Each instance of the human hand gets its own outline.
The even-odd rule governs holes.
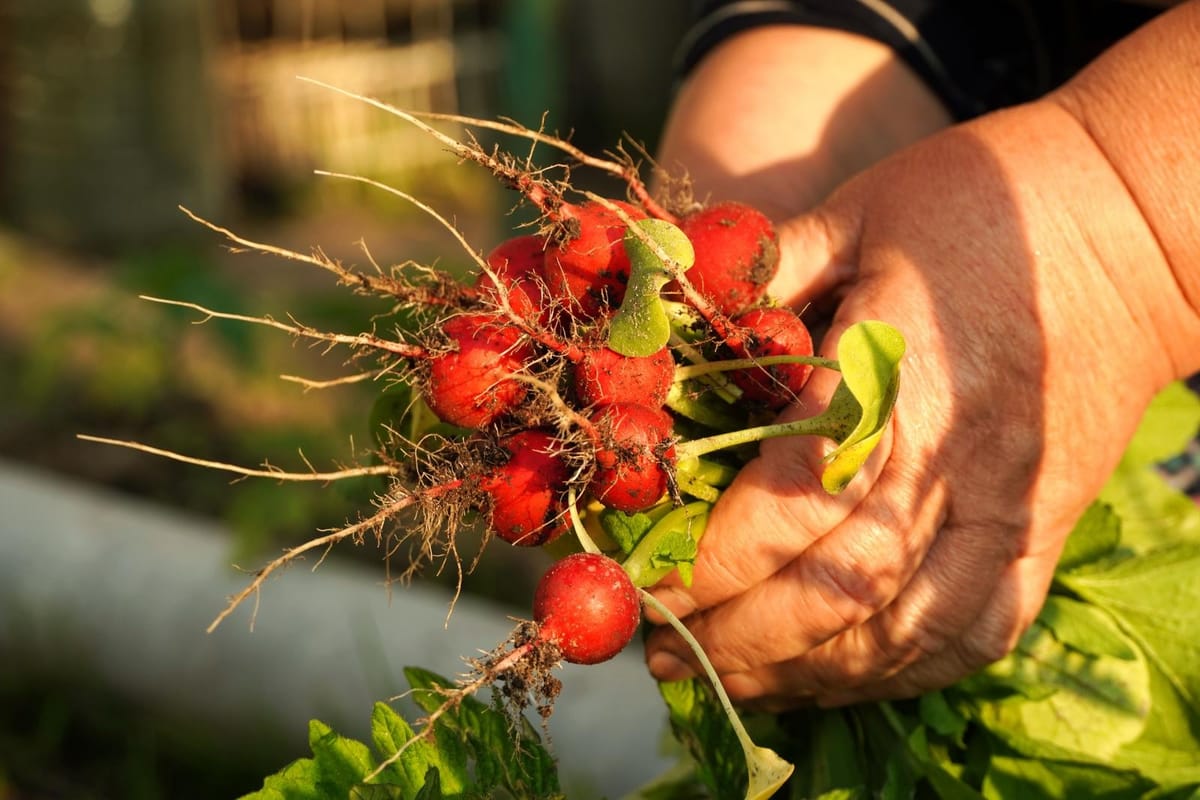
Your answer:
[[[936,134],[851,180],[822,207],[779,226],[785,268],[773,289],[775,296],[797,308],[831,291],[842,298],[823,348],[830,356],[839,332],[854,321],[879,318],[897,327],[909,342],[892,429],[858,476],[841,495],[827,496],[820,485],[821,460],[830,443],[802,437],[769,440],[717,503],[702,541],[691,588],[667,584],[655,592],[699,638],[734,700],[773,710],[812,700],[825,704],[903,696],[946,685],[1006,653],[1039,610],[1065,537],[1112,470],[1152,394],[1195,358],[1170,332],[1187,330],[1195,343],[1196,321],[1138,207],[1089,134],[1061,105],[1044,100]],[[648,662],[655,677],[670,680],[696,671],[691,654],[674,633],[662,627],[648,641]],[[837,376],[819,370],[788,416],[817,414],[831,393]]]

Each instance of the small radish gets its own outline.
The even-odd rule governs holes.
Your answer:
[[[632,403],[619,403],[600,407],[590,417],[603,442],[595,454],[596,467],[588,489],[603,506],[630,513],[645,510],[659,501],[667,491],[674,459],[671,417],[661,408]]]
[[[487,265],[502,279],[522,278],[534,274],[540,270],[547,244],[544,238],[535,234],[514,236],[502,242],[490,251],[486,258]]]
[[[506,458],[505,462],[492,469],[479,483],[487,499],[485,511],[492,531],[502,539],[512,544],[523,546],[538,546],[554,539],[566,530],[564,492],[569,476],[569,468],[559,452],[555,450],[556,440],[551,434],[531,428],[508,436],[498,442]]]
[[[773,224],[765,215],[752,207],[741,203],[725,202],[707,207],[684,218],[678,226],[692,242],[696,253],[695,263],[687,274],[689,281],[725,314],[735,314],[758,302],[766,293],[768,283],[776,274],[779,263],[778,239]]]
[[[601,554],[577,553],[556,562],[542,577],[535,591],[533,606],[534,618],[539,625],[540,637],[557,645],[564,660],[576,664],[596,664],[613,658],[632,640],[640,621],[640,599],[637,591],[627,574],[615,560]]]
[[[673,380],[675,364],[671,351],[665,347],[651,356],[637,357],[624,356],[605,346],[585,349],[581,358],[573,365],[572,374],[576,396],[583,407],[609,405],[621,402],[632,402],[655,407],[664,405]]]
[[[734,324],[749,331],[745,345],[731,348],[741,358],[753,358],[780,355],[813,356],[813,344],[809,330],[796,313],[784,307],[757,307],[734,318]],[[748,399],[760,401],[772,409],[779,409],[791,402],[806,383],[813,369],[812,365],[795,363],[732,371],[731,378]]]
[[[441,420],[458,426],[476,429],[486,427],[517,408],[527,396],[527,385],[511,376],[521,371],[533,356],[532,347],[523,340],[519,331],[497,315],[477,313],[452,316],[442,326],[442,332],[450,341],[451,349],[429,357],[429,374],[424,393],[427,404]]]
[[[496,246],[486,257],[486,263],[505,288],[510,306],[515,314],[525,319],[534,319],[540,317],[547,305],[541,274],[547,242],[542,236],[531,234],[512,237]],[[498,297],[499,292],[491,276],[482,271],[476,281],[475,287],[485,296]]]
[[[586,319],[592,319],[620,304],[630,272],[630,263],[624,247],[626,225],[616,213],[598,202],[589,201],[578,205],[565,205],[559,210],[561,233],[558,240],[547,249],[543,266],[543,274],[551,296],[576,315]],[[617,205],[633,220],[646,219],[646,214],[635,206],[617,201]]]

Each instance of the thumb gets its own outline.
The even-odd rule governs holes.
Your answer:
[[[651,591],[679,617],[723,603],[773,575],[850,515],[874,485],[890,449],[890,437],[886,436],[848,487],[838,495],[827,494],[821,482],[825,457],[836,445],[825,437],[796,435],[764,440],[759,455],[743,467],[731,485],[725,489],[710,514],[694,565],[692,584],[685,588],[674,574]],[[795,404],[780,414],[779,422],[814,416],[825,408],[840,379],[840,373],[825,369],[816,369]]]
[[[860,230],[859,206],[848,193],[836,194],[820,206],[806,213],[779,222],[776,226],[780,256],[779,269],[770,286],[770,294],[782,304],[798,309],[804,309],[814,304],[823,305],[855,278]]]

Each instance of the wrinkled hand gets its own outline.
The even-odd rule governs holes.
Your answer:
[[[798,307],[831,293],[841,299],[822,349],[831,357],[838,333],[854,321],[879,318],[897,327],[909,341],[892,428],[858,477],[839,496],[828,496],[820,486],[821,459],[833,444],[809,436],[769,440],[715,506],[688,589],[668,581],[655,592],[698,636],[735,701],[774,710],[814,700],[823,704],[911,695],[950,683],[1007,653],[1040,609],[1066,534],[1112,470],[1153,393],[1174,376],[1169,350],[1154,326],[1160,285],[1170,274],[1123,186],[1073,117],[1053,102],[1044,101],[946,130],[858,175],[813,212],[780,225],[784,265],[773,295]],[[698,671],[692,656],[673,631],[661,626],[648,641],[648,662],[655,677],[673,680]],[[836,385],[838,375],[820,369],[788,416],[818,413]]]

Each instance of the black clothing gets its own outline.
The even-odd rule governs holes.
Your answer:
[[[863,35],[889,45],[924,80],[958,119],[966,119],[993,109],[1033,99],[1059,85],[1105,49],[1161,11],[1139,3],[1104,0],[696,0],[694,24],[679,47],[677,68],[682,77],[721,40],[749,28],[771,24],[802,24],[839,29]]]

